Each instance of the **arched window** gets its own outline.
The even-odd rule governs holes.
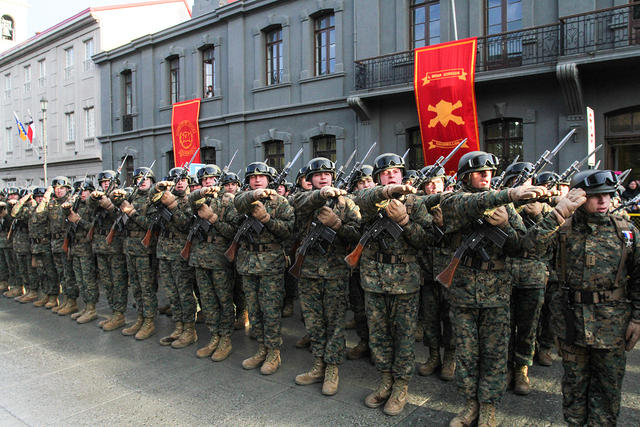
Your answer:
[[[283,169],[285,164],[284,157],[284,145],[283,141],[279,140],[272,140],[264,142],[264,146],[265,158],[268,165],[275,168],[279,171]]]
[[[14,21],[12,17],[8,15],[3,15],[0,19],[0,23],[2,34],[2,40],[14,40]]]
[[[322,157],[327,158],[334,162],[336,161],[336,139],[334,135],[324,135],[313,138],[313,153],[314,157]]]
[[[523,130],[521,118],[502,118],[483,122],[484,132],[484,139],[487,152],[493,153],[499,158],[501,166],[504,167],[512,162],[515,157],[519,155],[521,161],[523,158]]]

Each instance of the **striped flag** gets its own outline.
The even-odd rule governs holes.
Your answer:
[[[19,119],[18,116],[14,110],[14,116],[18,130],[20,138],[24,141],[28,140],[27,139],[27,131],[26,131],[24,126]]]

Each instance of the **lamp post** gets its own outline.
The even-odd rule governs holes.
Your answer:
[[[43,156],[44,178],[44,183],[46,187],[48,185],[47,174],[47,147],[46,114],[48,102],[45,98],[41,98],[40,105],[42,113],[42,128],[43,150]]]

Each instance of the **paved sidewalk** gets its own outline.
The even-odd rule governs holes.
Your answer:
[[[378,377],[373,366],[366,361],[347,361],[340,369],[340,388],[337,395],[328,398],[321,394],[321,384],[302,387],[294,384],[295,375],[308,369],[313,359],[308,351],[295,349],[294,343],[304,332],[299,314],[283,321],[284,346],[282,350],[283,365],[274,376],[262,376],[258,370],[244,371],[240,361],[254,353],[257,344],[238,330],[233,336],[233,352],[227,361],[219,363],[195,358],[195,350],[209,340],[204,325],[196,325],[201,340],[196,345],[180,350],[159,346],[158,339],[173,330],[170,318],[159,316],[157,335],[143,342],[121,335],[119,331],[107,333],[97,327],[97,322],[79,326],[68,317],[60,317],[47,310],[0,297],[0,426],[45,425],[226,425],[230,426],[317,425],[346,426],[410,425],[445,426],[463,404],[454,383],[445,383],[434,377],[414,377],[410,384],[410,403],[399,417],[387,417],[379,410],[364,407],[363,399],[375,386]],[[552,368],[532,367],[532,384],[535,390],[529,397],[518,397],[509,392],[499,406],[498,419],[503,426],[539,426],[562,425],[560,385],[562,370],[557,357]],[[640,349],[629,354],[620,426],[640,426]],[[425,360],[426,353],[422,343],[417,343],[418,360]],[[349,330],[348,346],[355,345],[356,335]],[[104,302],[99,307],[100,316],[105,316],[108,311]],[[136,314],[130,310],[126,317],[132,321]]]

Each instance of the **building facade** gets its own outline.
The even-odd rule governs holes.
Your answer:
[[[364,154],[372,142],[378,141],[377,152],[403,152],[410,147],[409,162],[413,168],[423,164],[413,86],[413,48],[460,38],[478,36],[476,95],[481,149],[495,152],[505,163],[517,155],[532,162],[546,149],[550,149],[572,128],[578,129],[572,141],[561,153],[553,168],[560,170],[587,153],[585,109],[588,105],[596,112],[596,140],[607,146],[597,157],[608,167],[618,169],[635,168],[636,177],[640,171],[640,84],[632,71],[640,66],[640,6],[617,0],[454,0],[239,0],[235,1],[195,0],[191,20],[95,56],[103,92],[100,140],[105,167],[114,167],[128,154],[128,171],[157,159],[156,175],[165,174],[173,165],[171,134],[171,106],[173,102],[202,98],[199,121],[203,162],[226,163],[236,149],[240,150],[232,171],[251,161],[267,159],[273,166],[280,167],[302,146],[304,150],[303,162],[320,155],[342,162],[355,149]]]

